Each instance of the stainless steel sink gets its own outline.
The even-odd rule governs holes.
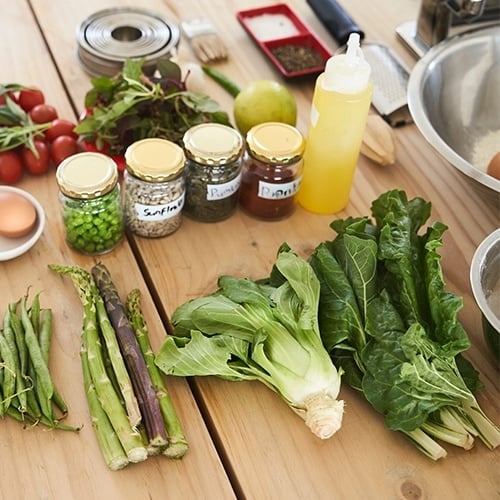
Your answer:
[[[408,86],[408,105],[414,121],[420,131],[429,143],[458,170],[475,181],[484,190],[499,201],[500,181],[485,172],[486,166],[494,153],[500,151],[500,25],[473,30],[447,39],[431,48],[416,64],[410,75]]]

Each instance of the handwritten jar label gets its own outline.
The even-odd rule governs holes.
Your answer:
[[[300,185],[301,178],[298,178],[290,182],[277,184],[278,183],[271,183],[263,181],[259,181],[258,194],[259,197],[265,199],[274,200],[285,199],[294,196],[298,192]]]
[[[181,213],[184,203],[184,192],[180,197],[171,202],[158,205],[148,205],[139,203],[135,203],[134,207],[136,215],[138,219],[146,222],[153,221],[164,221],[176,216]]]

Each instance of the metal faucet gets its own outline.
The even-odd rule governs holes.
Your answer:
[[[484,11],[487,4],[491,4],[492,9],[487,9],[491,12],[493,21],[499,22],[500,18],[498,13],[499,0],[422,0],[417,20],[404,23],[396,28],[396,32],[417,57],[422,57],[428,49],[450,36],[452,26],[470,26],[470,24],[482,21]]]

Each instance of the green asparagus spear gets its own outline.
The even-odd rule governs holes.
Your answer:
[[[133,428],[137,427],[141,421],[141,415],[137,399],[135,395],[131,380],[121,353],[116,334],[110,321],[103,301],[96,287],[94,298],[96,305],[97,320],[99,324],[101,332],[105,342],[110,363],[117,383],[125,405],[130,423]]]
[[[108,467],[112,470],[117,470],[121,469],[127,465],[129,461],[120,441],[107,415],[101,405],[90,373],[87,349],[83,345],[80,352],[86,396],[92,420],[92,424],[104,459]]]
[[[181,424],[170,396],[163,380],[161,372],[155,363],[155,357],[150,342],[148,329],[142,311],[140,301],[140,293],[139,289],[134,289],[129,292],[126,301],[127,315],[134,330],[143,355],[155,390],[159,401],[162,414],[167,432],[169,444],[163,453],[170,458],[181,458],[188,450],[188,444],[185,438]]]

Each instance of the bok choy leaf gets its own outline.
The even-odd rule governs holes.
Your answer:
[[[317,277],[309,264],[290,250],[282,250],[278,254],[273,271],[281,277],[279,285],[222,275],[218,281],[218,290],[211,295],[194,299],[178,307],[171,316],[175,334],[166,338],[156,357],[157,366],[167,375],[188,376],[214,375],[229,380],[258,380],[279,394],[286,404],[300,416],[315,435],[323,439],[329,438],[342,427],[343,401],[337,400],[340,388],[341,372],[337,370],[322,343],[318,321],[318,310],[320,287]]]

